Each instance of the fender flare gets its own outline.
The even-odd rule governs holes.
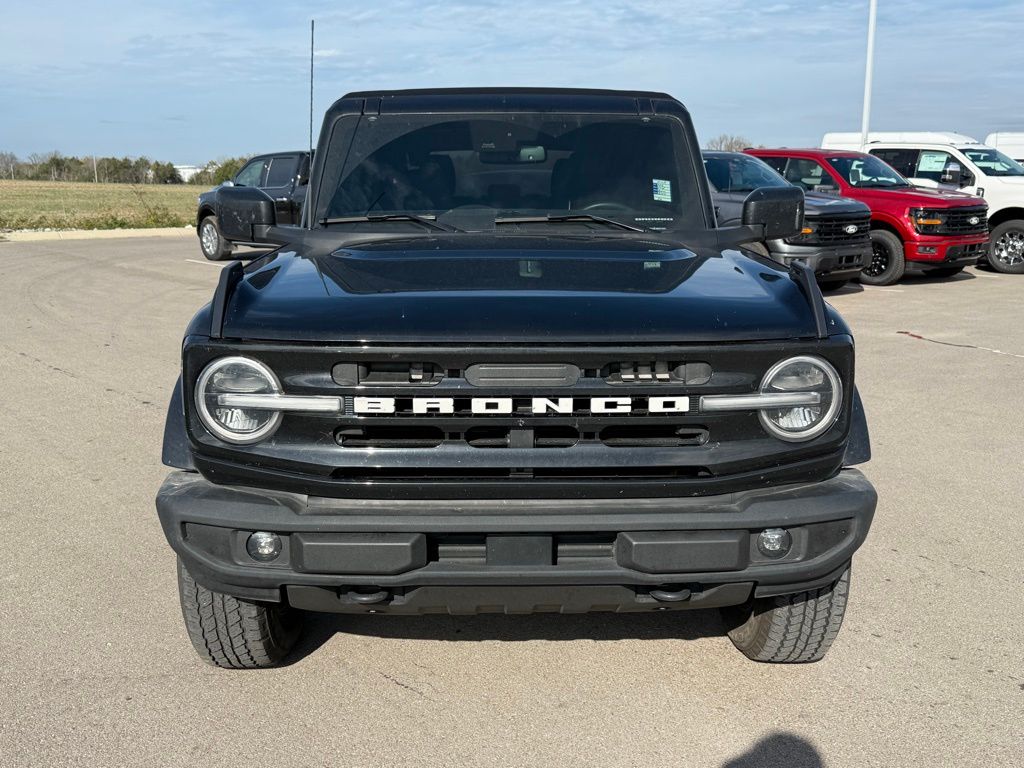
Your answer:
[[[186,428],[181,376],[179,374],[170,399],[165,424],[162,452],[162,463],[173,468],[189,471],[196,471],[189,444]]]
[[[853,404],[851,416],[851,424],[849,437],[843,460],[843,466],[851,466],[864,463],[870,460],[871,456],[870,440],[867,423],[866,415],[859,392],[855,386],[853,396]]]

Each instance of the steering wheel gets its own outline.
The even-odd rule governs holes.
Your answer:
[[[583,212],[586,212],[599,209],[604,209],[614,212],[627,213],[631,213],[632,209],[623,204],[614,202],[597,202],[588,205],[579,210]]]

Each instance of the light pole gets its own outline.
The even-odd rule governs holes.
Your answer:
[[[873,71],[874,43],[876,20],[877,0],[869,0],[869,12],[867,46],[865,76],[861,132],[861,140],[862,150],[868,141]]]

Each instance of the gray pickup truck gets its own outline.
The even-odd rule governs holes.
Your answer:
[[[847,198],[805,191],[805,208],[802,232],[793,237],[748,244],[747,247],[786,265],[799,258],[812,268],[822,290],[835,290],[857,276],[871,262],[870,223],[870,209],[862,203]],[[788,182],[766,163],[749,155],[737,152],[705,151],[703,157],[720,226],[730,226],[740,223],[744,201],[757,188],[789,186]]]

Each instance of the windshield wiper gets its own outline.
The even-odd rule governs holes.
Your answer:
[[[611,219],[586,213],[576,213],[574,214],[549,214],[545,216],[529,216],[496,218],[494,224],[503,224],[570,222],[579,221],[586,222],[592,222],[616,227],[635,232],[643,232],[644,229]]]
[[[374,223],[392,221],[411,221],[436,230],[448,232],[456,232],[461,231],[454,227],[437,222],[435,215],[420,215],[404,213],[383,213],[341,217],[325,218],[320,220],[320,225],[326,225],[369,222]]]

